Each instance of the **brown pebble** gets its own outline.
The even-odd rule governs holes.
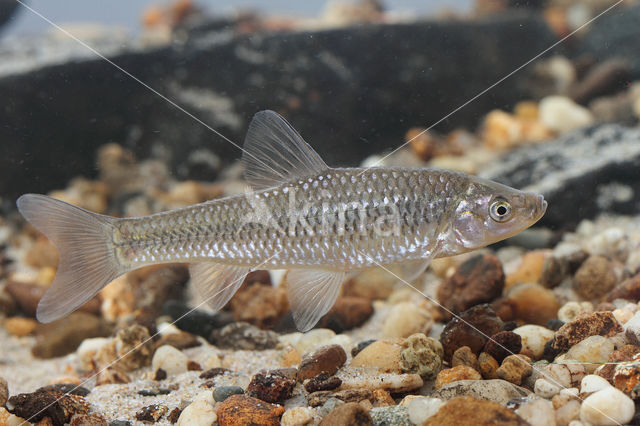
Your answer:
[[[167,372],[164,370],[160,368],[158,369],[157,369],[155,373],[154,380],[159,381],[163,380],[167,378]]]
[[[7,381],[1,377],[0,378],[0,407],[4,407],[9,395],[8,386]]]
[[[511,331],[502,331],[490,337],[483,350],[497,360],[496,361],[500,363],[508,356],[514,354],[518,354],[522,348],[521,336]]]
[[[167,419],[170,423],[175,424],[178,420],[182,412],[182,408],[176,407],[168,414]]]
[[[190,371],[202,371],[202,367],[201,366],[198,362],[190,360],[187,363],[187,370]]]
[[[324,371],[332,375],[346,362],[347,356],[343,348],[339,345],[327,345],[329,346],[324,346],[311,353],[304,356],[298,368],[298,382],[304,382],[304,380],[312,378]]]
[[[294,347],[290,346],[284,351],[280,365],[282,367],[289,367],[298,366],[302,360],[302,358],[298,351]]]
[[[636,354],[640,353],[640,346],[632,345],[626,345],[618,349],[613,351],[606,362],[610,363],[627,362],[631,361]],[[613,378],[617,365],[615,364],[605,364],[597,369],[595,373],[609,381],[613,386],[614,384]]]
[[[274,403],[278,402],[282,402],[291,397],[296,381],[287,377],[282,373],[274,370],[272,371],[261,371],[253,376],[247,388],[247,395],[266,401]]]
[[[567,261],[564,261],[553,256],[549,256],[544,261],[541,275],[539,281],[541,285],[547,288],[553,288],[560,284],[564,278],[568,276],[569,272],[569,266]]]
[[[528,324],[545,325],[548,321],[557,317],[557,312],[560,307],[555,295],[552,291],[536,283],[523,283],[512,286],[507,292],[506,297],[514,302],[516,310],[516,319],[520,320]]]
[[[5,289],[13,298],[22,312],[31,317],[35,317],[37,307],[38,303],[47,289],[36,284],[9,280],[6,285]],[[78,309],[79,311],[100,315],[100,310],[101,302],[98,297],[94,297]]]
[[[343,425],[358,426],[364,426],[373,425],[373,422],[367,410],[357,403],[351,402],[353,403],[347,403],[339,406],[329,413],[319,424],[323,426]]]
[[[459,365],[448,369],[443,370],[436,376],[435,387],[436,390],[441,388],[447,384],[453,382],[463,380],[481,380],[482,376],[474,369],[465,365]]]
[[[216,367],[205,371],[199,375],[199,378],[204,379],[212,379],[219,375],[222,375],[231,372],[229,369],[220,367]]]
[[[485,380],[497,379],[498,377],[496,372],[500,365],[492,356],[482,351],[478,357],[479,371]]]
[[[640,273],[630,278],[626,279],[620,284],[611,290],[606,296],[606,301],[612,302],[617,299],[623,299],[631,301],[637,303],[640,299]]]
[[[168,409],[166,406],[158,404],[151,404],[153,405],[146,406],[141,409],[135,414],[136,420],[150,422],[154,423],[158,421],[167,413]]]
[[[50,358],[62,356],[75,351],[77,348],[85,339],[95,337],[105,337],[111,335],[111,327],[102,319],[93,315],[83,312],[77,312],[48,324],[39,324],[36,329],[37,342],[32,349],[33,355],[40,358]]]
[[[157,340],[155,344],[155,348],[158,348],[164,345],[169,345],[174,347],[177,349],[182,350],[194,347],[198,347],[202,344],[195,335],[187,332],[182,331],[177,333],[170,333],[162,336]]]
[[[502,330],[503,323],[488,304],[482,304],[474,307],[460,313],[458,318],[452,319],[445,327],[441,334],[440,340],[443,346],[444,352],[444,359],[450,361],[453,354],[457,349],[463,346],[467,346],[476,354],[480,352],[488,340],[488,336],[494,335]]]
[[[613,265],[608,259],[602,256],[590,256],[580,267],[576,272],[574,276],[573,288],[579,295],[588,300],[596,299],[606,294],[613,289],[617,281]]]
[[[148,328],[139,324],[134,324],[118,331],[114,340],[114,346],[116,349],[117,367],[125,371],[132,371],[142,367],[148,366],[151,362],[154,351],[154,348]]]
[[[367,298],[346,296],[338,298],[331,309],[319,322],[318,327],[329,328],[338,333],[358,327],[365,323],[372,315],[374,311],[372,301]]]
[[[219,426],[247,426],[251,425],[272,426],[279,426],[281,417],[285,410],[281,405],[272,404],[250,396],[237,394],[231,396],[226,399],[219,405],[217,413]]]
[[[452,357],[451,363],[452,367],[460,365],[465,365],[479,371],[479,365],[477,356],[471,350],[468,346],[462,346],[455,351]]]
[[[304,387],[307,392],[311,393],[319,391],[323,391],[332,390],[338,387],[342,384],[342,380],[335,376],[330,375],[326,372],[322,372],[317,376],[307,380],[304,384]]]
[[[105,418],[101,414],[97,413],[93,413],[89,414],[77,414],[72,417],[70,422],[70,426],[107,426],[108,424]]]
[[[520,385],[525,377],[529,376],[532,372],[531,359],[523,355],[509,355],[504,360],[501,365],[496,371],[498,378],[508,381],[516,385]]]
[[[395,401],[392,397],[389,392],[384,389],[375,389],[372,394],[372,399],[373,399],[372,403],[374,407],[380,407],[393,406],[395,405]]]
[[[6,319],[4,323],[5,327],[9,333],[15,336],[19,337],[23,337],[32,334],[39,323],[35,320],[30,318],[18,317],[12,317]]]
[[[70,422],[71,418],[76,414],[88,414],[90,406],[87,401],[82,396],[39,389],[31,393],[20,394],[10,397],[7,403],[8,411],[17,416],[35,422],[39,421],[46,417],[50,417],[54,425],[62,425]]]
[[[451,400],[447,402],[432,416],[427,419],[423,426],[446,426],[450,425],[467,426],[488,426],[492,425],[511,426],[527,426],[530,424],[524,420],[512,411],[500,404],[491,401],[479,400],[470,397],[462,396]]]
[[[598,335],[607,337],[611,337],[623,331],[621,326],[611,312],[606,311],[604,312],[595,312],[588,314],[581,315],[576,319],[565,324],[555,333],[553,347],[558,350],[565,351],[576,344],[590,336]]]
[[[274,287],[270,285],[255,284],[242,288],[234,296],[229,303],[233,312],[235,321],[243,321],[264,329],[272,328],[287,312],[289,307],[285,289],[280,287]]]
[[[458,267],[455,273],[438,288],[437,299],[443,306],[454,313],[458,313],[481,303],[490,302],[501,295],[505,282],[505,277],[501,263],[498,258],[490,254],[473,256]]]
[[[333,391],[319,391],[309,394],[308,401],[309,406],[314,407],[321,406],[330,399],[334,398],[344,402],[358,402],[372,398],[372,391],[369,389],[349,389]]]

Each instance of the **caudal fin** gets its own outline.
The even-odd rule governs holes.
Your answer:
[[[17,199],[17,205],[21,214],[56,245],[59,255],[59,264],[54,281],[38,305],[36,316],[39,321],[48,323],[67,315],[81,306],[94,296],[106,285],[126,271],[117,260],[112,244],[113,226],[116,219],[93,213],[59,200],[44,195],[26,194]]]

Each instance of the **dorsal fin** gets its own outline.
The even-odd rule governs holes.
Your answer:
[[[328,169],[327,165],[313,149],[285,119],[274,111],[267,110],[256,113],[248,129],[243,148],[242,162],[244,169],[245,178],[251,187],[257,190],[280,185],[293,179],[307,177],[320,174]]]

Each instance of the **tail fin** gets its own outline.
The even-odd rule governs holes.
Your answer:
[[[22,215],[56,245],[59,255],[59,264],[54,281],[38,305],[36,316],[38,320],[44,323],[52,322],[74,311],[94,296],[106,285],[126,271],[120,264],[115,256],[111,237],[116,219],[93,213],[59,200],[42,195],[26,194],[17,199],[17,206]]]

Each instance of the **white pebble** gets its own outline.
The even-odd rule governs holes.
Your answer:
[[[281,426],[301,426],[306,425],[313,422],[313,412],[311,408],[305,407],[296,407],[287,410],[282,416],[281,421]]]
[[[525,403],[515,410],[515,412],[532,426],[556,426],[556,414],[553,405],[550,401],[543,399],[539,399]]]
[[[324,345],[331,345],[336,344],[340,346],[344,349],[346,353],[351,353],[353,346],[353,342],[351,338],[347,335],[343,334],[338,334],[325,342]]]
[[[541,378],[535,381],[534,390],[535,394],[543,398],[550,399],[555,395],[560,392],[561,388],[559,385],[548,380],[543,378]]]
[[[585,247],[588,252],[594,255],[609,255],[618,252],[627,252],[627,238],[624,231],[620,228],[614,227],[612,228],[608,228],[592,237],[586,243]]]
[[[556,423],[561,425],[565,425],[569,423],[573,420],[575,420],[579,418],[580,409],[581,405],[579,400],[574,399],[567,402],[561,406],[556,409]]]
[[[626,424],[633,418],[635,411],[635,406],[633,400],[616,388],[609,386],[587,397],[583,402],[580,411],[580,417],[581,421],[595,425],[607,425]]]
[[[560,394],[572,397],[577,397],[579,394],[579,389],[574,387],[570,388],[561,389]]]
[[[583,393],[591,393],[596,392],[611,386],[611,385],[607,380],[600,376],[594,375],[587,375],[582,379],[581,383],[580,392]]]
[[[577,318],[580,314],[593,312],[593,305],[589,302],[582,302],[570,301],[563,305],[558,311],[558,319],[559,319],[566,323],[572,321]]]
[[[209,426],[217,421],[217,416],[216,411],[212,405],[206,401],[202,400],[196,400],[185,408],[180,415],[177,422],[177,426]]]
[[[594,120],[593,116],[589,110],[577,104],[567,97],[561,96],[549,96],[542,99],[539,104],[539,114],[540,120],[545,126],[554,131],[562,133],[570,131],[591,124]]]
[[[214,368],[221,367],[222,363],[220,358],[217,354],[213,353],[213,354],[208,355],[201,364],[204,370],[208,370]]]
[[[89,371],[96,367],[93,361],[94,357],[113,340],[110,338],[99,338],[89,338],[84,340],[77,349],[77,353],[80,364],[81,371]]]
[[[320,329],[314,329],[308,332],[303,334],[297,342],[293,345],[300,354],[303,355],[314,350],[319,347],[325,345],[327,341],[335,337],[336,333],[329,329],[318,328]]]
[[[183,373],[187,371],[188,358],[181,351],[170,345],[163,345],[155,351],[152,361],[152,367],[154,371],[161,368],[163,370],[169,375],[173,375]]]
[[[563,388],[568,388],[578,386],[586,373],[585,367],[574,360],[566,359],[561,364],[549,364],[543,371],[543,375],[551,382]]]
[[[436,414],[441,407],[446,402],[437,398],[423,397],[425,398],[416,398],[410,401],[408,408],[408,413],[410,421],[414,424],[418,425],[422,425],[427,419]]]
[[[624,324],[630,320],[633,316],[635,314],[631,311],[624,309],[616,309],[612,311],[612,313],[615,318],[620,324]]]
[[[533,353],[534,358],[538,359],[543,355],[545,344],[554,337],[555,332],[544,327],[536,325],[526,325],[514,329],[513,332],[521,336],[522,345],[522,349],[527,349]]]
[[[631,341],[630,343],[634,344],[640,341],[640,311],[637,311],[623,326],[625,333]]]
[[[597,363],[607,362],[610,355],[615,349],[614,343],[608,338],[601,336],[591,336],[572,346],[565,355],[565,359],[570,359],[592,364],[584,364],[585,370],[589,373],[593,373],[598,366]]]
[[[383,324],[382,331],[383,335],[387,337],[398,338],[405,338],[416,333],[423,333],[427,335],[433,323],[433,319],[429,313],[424,309],[411,302],[401,302],[394,306],[388,314]]]
[[[167,322],[161,322],[161,323],[157,325],[157,332],[162,336],[168,335],[171,334],[179,334],[182,332],[179,328],[172,324]]]

